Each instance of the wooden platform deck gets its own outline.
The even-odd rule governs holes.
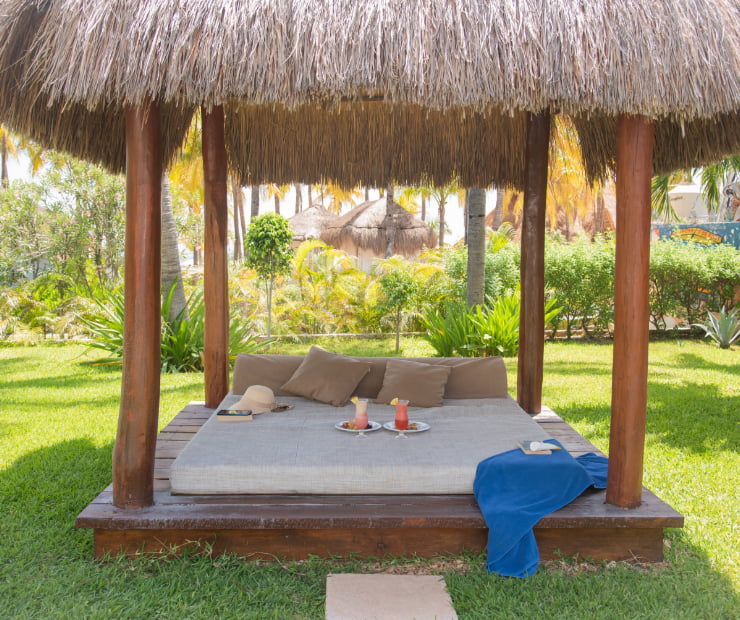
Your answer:
[[[311,555],[372,556],[412,554],[423,556],[486,548],[487,527],[472,495],[336,496],[255,495],[251,496],[176,496],[169,493],[169,466],[212,412],[199,403],[190,403],[158,435],[155,471],[155,505],[141,510],[124,510],[113,507],[111,486],[105,489],[77,518],[76,527],[93,528],[95,555],[135,554],[142,551],[208,550],[217,553],[227,551],[252,556],[264,554],[301,558]],[[683,527],[683,516],[645,488],[641,507],[628,510],[604,504],[604,491],[588,492],[567,506],[543,518],[534,529],[543,560],[566,554],[595,559],[661,561],[663,556],[663,528]],[[574,456],[598,450],[553,412],[548,410],[533,418]]]

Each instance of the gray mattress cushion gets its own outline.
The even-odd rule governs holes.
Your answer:
[[[214,415],[206,422],[173,463],[170,472],[172,492],[178,494],[471,494],[477,464],[488,456],[516,448],[517,441],[547,439],[548,434],[510,398],[453,400],[434,408],[409,408],[409,418],[431,424],[431,430],[409,435],[408,439],[395,439],[395,433],[382,429],[370,433],[364,438],[334,428],[335,423],[354,417],[354,404],[339,408],[295,397],[281,397],[280,401],[295,405],[294,409],[280,413],[272,412],[256,416],[252,422],[222,422]],[[395,407],[370,403],[369,419],[382,424],[393,420]],[[230,394],[223,400],[226,407],[239,398]]]

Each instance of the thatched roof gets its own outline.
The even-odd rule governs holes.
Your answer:
[[[121,169],[123,164],[122,114],[125,106],[153,99],[162,104],[165,159],[172,155],[197,105],[225,104],[230,132],[229,161],[245,180],[281,182],[333,178],[344,183],[383,185],[393,177],[407,183],[428,176],[441,183],[457,171],[465,185],[520,184],[523,120],[526,112],[547,109],[574,115],[584,140],[584,152],[591,175],[599,176],[614,158],[613,126],[618,113],[644,114],[656,120],[655,168],[661,170],[713,161],[740,149],[740,8],[735,0],[540,0],[408,0],[401,2],[370,0],[170,0],[5,0],[0,3],[0,122],[43,143]]]
[[[314,238],[318,239],[329,223],[336,220],[338,216],[320,205],[314,203],[314,205],[296,214],[287,220],[293,232],[293,239],[302,241],[308,239]]]
[[[370,250],[377,256],[385,256],[390,248],[390,254],[398,254],[406,256],[415,256],[425,247],[436,247],[437,238],[434,230],[401,206],[384,198],[362,203],[329,224],[321,235],[321,239],[328,244],[342,249],[351,244],[357,248]]]

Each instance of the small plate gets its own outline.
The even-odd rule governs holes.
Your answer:
[[[428,430],[432,427],[428,424],[420,421],[410,420],[408,425],[416,424],[418,428],[414,429],[409,428],[408,430],[401,431],[395,427],[395,421],[388,422],[383,425],[383,428],[394,432],[413,433],[423,432]]]
[[[354,433],[369,432],[375,431],[380,429],[381,425],[379,423],[372,421],[368,421],[368,426],[364,429],[357,429],[343,428],[342,425],[350,420],[346,420],[344,421],[338,422],[335,424],[335,428],[341,431]]]

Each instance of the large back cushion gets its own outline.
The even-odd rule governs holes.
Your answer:
[[[505,364],[501,357],[488,357],[486,358],[404,358],[419,362],[452,367],[445,389],[444,397],[453,399],[476,398],[502,398],[507,396],[507,381]],[[266,354],[238,354],[234,368],[232,390],[236,394],[242,394],[251,385],[264,385],[272,389],[276,396],[287,396],[292,394],[280,389],[293,375],[303,360],[305,356]],[[356,389],[357,396],[375,399],[382,388],[387,360],[394,358],[374,357],[353,357],[370,365],[370,371],[360,382]]]

